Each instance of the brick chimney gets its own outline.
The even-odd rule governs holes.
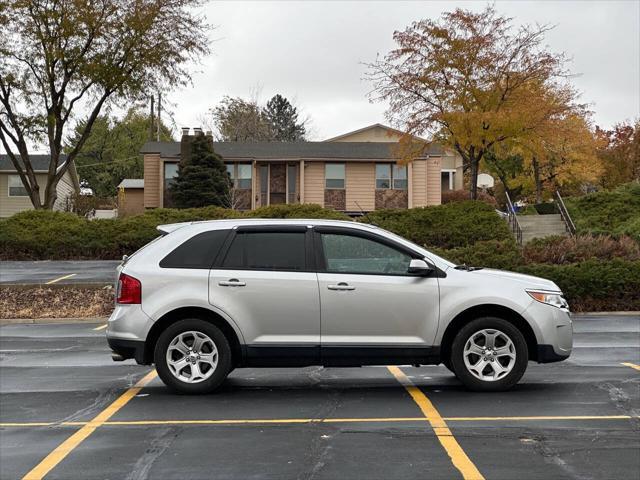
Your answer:
[[[196,137],[205,135],[201,127],[193,127],[193,134],[190,134],[190,130],[187,126],[182,129],[182,135],[180,145],[180,161],[188,161],[191,155],[191,145]],[[207,136],[209,136],[209,142],[214,142],[212,137],[207,131]]]

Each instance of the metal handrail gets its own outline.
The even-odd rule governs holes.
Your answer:
[[[513,203],[512,202],[508,193],[505,191],[507,201],[508,215],[508,221],[512,231],[516,238],[518,245],[522,245],[522,230],[519,224]]]
[[[557,189],[555,193],[556,196],[558,207],[561,217],[565,224],[567,230],[573,237],[576,233],[576,228],[574,223],[569,214],[568,209],[567,209],[560,193]]]

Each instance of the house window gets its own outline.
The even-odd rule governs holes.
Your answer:
[[[444,191],[455,190],[455,170],[442,170],[441,173],[441,190]]]
[[[293,164],[289,164],[287,167],[287,203],[293,204],[297,202],[297,193],[296,189],[297,183],[297,165]]]
[[[178,162],[164,162],[164,187],[166,191],[177,176],[178,172]]]
[[[376,189],[388,189],[407,190],[407,167],[402,165],[390,164],[376,164]]]
[[[376,189],[389,189],[391,186],[391,164],[376,164]]]
[[[407,190],[407,167],[404,165],[393,165],[393,189],[402,190]]]
[[[19,175],[8,175],[8,197],[28,197],[28,193],[21,180]]]
[[[330,163],[325,165],[325,189],[345,189],[345,164],[332,164]]]
[[[225,166],[231,180],[233,187],[237,189],[246,189],[250,190],[252,187],[252,164],[242,164],[226,163]]]

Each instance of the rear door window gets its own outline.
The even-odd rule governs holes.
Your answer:
[[[222,268],[231,269],[299,271],[306,271],[305,232],[239,232],[234,239],[221,266]]]
[[[198,234],[184,242],[165,257],[160,263],[160,267],[165,268],[210,269],[224,242],[230,230],[213,230]]]

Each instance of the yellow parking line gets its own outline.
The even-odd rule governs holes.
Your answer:
[[[466,454],[453,435],[446,423],[432,403],[422,391],[412,383],[410,379],[396,366],[388,366],[387,368],[404,387],[424,414],[441,444],[451,459],[452,463],[460,472],[464,480],[484,480],[484,478],[477,468]]]
[[[142,426],[165,425],[233,425],[256,424],[298,424],[321,423],[364,423],[381,422],[396,423],[425,422],[429,419],[423,416],[419,417],[343,418],[258,419],[205,419],[183,420],[152,420],[106,421],[101,424],[105,426]],[[545,421],[613,420],[624,420],[640,418],[640,416],[622,415],[570,415],[568,416],[515,416],[493,417],[489,416],[471,417],[442,417],[442,420],[449,422],[488,422]],[[0,428],[25,427],[53,427],[84,426],[94,422],[70,421],[72,422],[0,422]]]
[[[96,416],[93,420],[87,423],[79,430],[72,435],[55,449],[35,467],[23,477],[23,480],[40,480],[57,465],[72,451],[94,432],[96,428],[102,425],[112,416],[128,403],[131,399],[137,395],[140,390],[157,376],[156,370],[153,370],[140,380],[131,388],[126,391],[110,405]]]
[[[634,363],[625,362],[620,364],[634,369],[640,371],[640,365],[632,364]]]
[[[93,329],[94,331],[98,331],[101,330],[106,329],[108,325],[106,324],[99,326]]]
[[[47,285],[56,283],[62,280],[64,280],[72,277],[78,275],[75,273],[71,274],[69,274],[52,280],[48,282],[46,282]]]

